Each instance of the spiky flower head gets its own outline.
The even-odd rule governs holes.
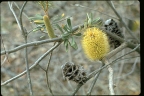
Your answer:
[[[99,60],[103,58],[109,51],[110,47],[107,35],[101,30],[99,28],[93,27],[91,28],[87,28],[84,33],[84,35],[82,39],[82,46],[85,53],[90,60]]]

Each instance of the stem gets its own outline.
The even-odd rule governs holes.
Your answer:
[[[32,84],[30,74],[29,67],[28,58],[27,47],[25,47],[25,60],[26,66],[27,76],[29,88],[30,92],[30,96],[33,96]],[[25,1],[20,11],[20,29],[21,27],[22,34],[25,40],[25,43],[27,43],[27,34],[26,29],[25,31],[23,25],[22,20],[22,16],[23,10],[25,6],[27,3],[27,1]]]
[[[92,89],[93,89],[96,82],[102,70],[100,70],[95,76],[93,83],[92,83],[90,88],[88,92],[87,93],[88,96],[91,95]],[[100,68],[101,68],[105,65],[103,63]]]
[[[9,54],[17,51],[26,47],[35,46],[36,46],[46,43],[54,42],[58,42],[62,41],[62,38],[60,37],[58,38],[49,39],[38,41],[32,42],[25,44],[19,46],[14,48],[15,49],[11,49],[6,51],[2,51],[1,54],[2,55],[7,54],[5,53]]]

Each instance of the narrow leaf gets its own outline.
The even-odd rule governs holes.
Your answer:
[[[65,40],[64,43],[64,45],[66,49],[67,52],[68,49],[68,45],[69,41],[67,40]]]
[[[72,31],[72,27],[70,18],[68,18],[67,21],[68,26],[70,30],[71,31]]]
[[[79,33],[78,33],[73,35],[80,36],[83,34]]]
[[[63,33],[64,33],[61,27],[57,24],[56,23],[57,28]]]
[[[67,26],[66,24],[63,28],[66,32],[70,32],[70,31]]]
[[[75,49],[77,49],[77,45],[76,42],[75,42],[73,37],[71,37],[71,39],[70,46]]]

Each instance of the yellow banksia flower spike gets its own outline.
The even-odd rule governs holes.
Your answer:
[[[55,38],[55,35],[53,31],[52,27],[50,23],[49,17],[46,15],[43,16],[44,23],[46,27],[46,29],[48,32],[48,36],[51,38]]]
[[[110,48],[110,47],[107,35],[101,30],[99,28],[93,27],[91,28],[87,28],[84,33],[83,35],[84,35],[82,39],[82,46],[85,53],[87,57],[91,60],[99,60],[101,59],[109,52]]]

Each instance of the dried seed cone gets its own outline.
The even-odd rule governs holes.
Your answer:
[[[103,58],[109,51],[110,47],[107,35],[101,30],[95,27],[91,27],[93,28],[87,28],[84,33],[84,35],[82,39],[82,46],[85,53],[90,60],[99,60]]]

